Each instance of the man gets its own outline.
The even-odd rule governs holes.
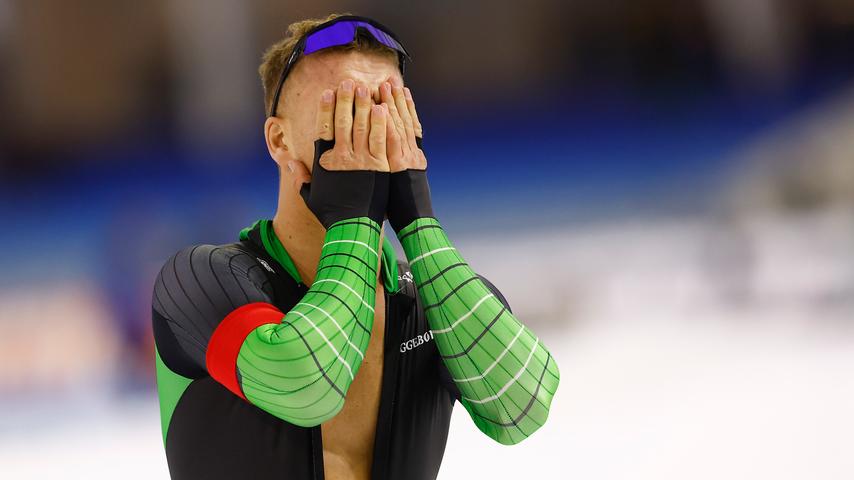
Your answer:
[[[454,400],[460,400],[479,429],[502,444],[517,444],[544,424],[559,378],[557,365],[540,340],[513,316],[503,296],[489,282],[474,273],[451,244],[432,212],[418,117],[410,90],[403,87],[402,72],[409,55],[392,32],[373,20],[350,16],[331,16],[327,19],[298,22],[290,27],[290,36],[267,51],[261,69],[269,115],[264,127],[267,146],[280,171],[279,201],[273,221],[261,220],[240,232],[240,242],[222,246],[198,245],[182,250],[168,260],[156,280],[153,296],[153,318],[163,433],[170,473],[175,479],[322,479],[436,479],[444,450]],[[386,217],[402,244],[409,263],[397,261],[382,226]]]

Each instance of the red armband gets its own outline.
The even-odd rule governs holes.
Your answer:
[[[254,329],[266,324],[276,324],[280,323],[284,315],[279,309],[268,303],[258,302],[241,306],[229,313],[215,329],[210,339],[206,353],[206,366],[210,376],[240,397],[246,400],[238,382],[236,370],[236,362],[241,347],[245,339]]]

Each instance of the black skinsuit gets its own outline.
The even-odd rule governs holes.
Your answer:
[[[155,288],[153,323],[158,356],[158,376],[166,451],[170,473],[173,479],[324,479],[321,426],[305,428],[290,424],[239,398],[208,375],[193,343],[198,343],[197,335],[190,335],[191,328],[200,329],[204,342],[228,312],[244,303],[263,300],[247,296],[241,283],[251,278],[254,286],[261,285],[270,302],[282,311],[289,311],[306,293],[307,287],[290,276],[282,265],[271,257],[265,249],[256,225],[242,242],[218,247],[204,246],[182,251],[167,262]],[[385,280],[398,285],[398,289],[385,288],[386,317],[382,386],[372,465],[371,479],[436,479],[444,452],[454,401],[459,399],[459,393],[439,355],[406,262],[398,262],[396,278]],[[185,300],[191,302],[211,301],[220,312],[207,318],[194,318],[191,323],[180,306]],[[218,295],[208,295],[204,287],[213,281],[223,287]],[[394,264],[395,260],[385,248],[382,262]],[[506,301],[489,282],[485,282],[506,306]],[[246,276],[232,275],[233,268]],[[209,300],[191,298],[203,295]],[[185,299],[168,298],[184,295]]]

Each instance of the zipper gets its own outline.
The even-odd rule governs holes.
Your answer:
[[[382,377],[380,408],[375,431],[375,441],[371,472],[371,480],[386,480],[388,476],[388,452],[391,441],[392,423],[396,399],[399,359],[395,353],[399,353],[398,348],[393,348],[400,336],[399,331],[403,323],[401,318],[395,317],[394,321],[389,321],[392,310],[392,303],[398,308],[398,302],[394,300],[395,295],[391,295],[385,290],[385,318],[386,326],[383,344],[384,354],[384,369]]]
[[[288,309],[306,294],[308,287],[288,274],[282,265],[265,250],[259,239],[253,237],[253,233],[251,231],[248,239],[236,243],[235,245],[242,246],[247,252],[268,263],[276,266],[279,270],[268,269],[266,275],[273,287],[276,306],[284,310]],[[310,452],[312,465],[311,476],[312,480],[325,480],[325,475],[323,458],[322,433],[321,426],[316,426],[309,429]],[[285,281],[290,281],[296,284],[296,290],[285,287]],[[285,271],[285,279],[279,272]]]
[[[316,480],[324,480],[325,475],[323,459],[322,436],[321,426],[320,425],[311,428],[311,448],[313,467],[313,478]]]

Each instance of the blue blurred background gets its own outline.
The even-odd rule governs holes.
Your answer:
[[[549,425],[524,444],[507,451],[478,434],[461,409],[457,411],[441,478],[460,478],[465,471],[501,479],[533,474],[580,478],[853,478],[854,462],[846,448],[854,420],[854,140],[854,4],[841,0],[655,0],[602,2],[529,1],[423,2],[255,1],[0,0],[0,325],[0,476],[13,478],[166,478],[153,380],[150,294],[155,274],[166,257],[187,244],[231,242],[242,227],[275,213],[277,171],[262,142],[263,100],[257,69],[261,54],[295,20],[346,11],[375,17],[397,31],[415,59],[407,74],[422,117],[437,213],[473,265],[503,289],[520,317],[543,337],[561,363],[562,382]]]

